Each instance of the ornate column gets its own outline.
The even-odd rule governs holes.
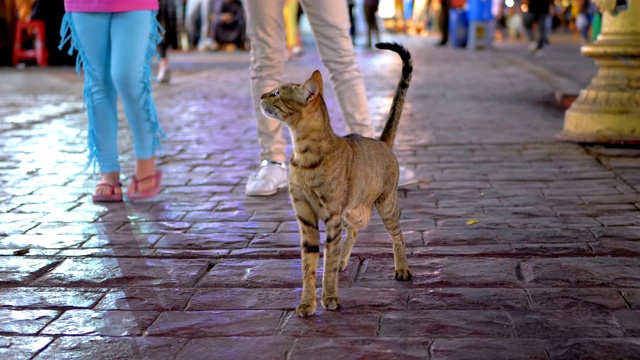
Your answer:
[[[581,51],[583,55],[593,58],[598,68],[598,72],[587,87],[581,91],[578,97],[566,112],[563,131],[557,136],[562,140],[586,143],[600,143],[621,144],[640,143],[640,0],[627,0],[628,8],[614,15],[617,0],[594,0],[603,11],[602,30],[595,43],[582,46]]]

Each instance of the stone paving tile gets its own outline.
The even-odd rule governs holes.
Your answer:
[[[254,337],[241,337],[234,336],[230,337],[221,337],[199,338],[191,340],[177,355],[176,360],[190,360],[231,359],[281,359],[290,358],[294,359],[298,357],[292,353],[296,339],[292,337],[266,336]]]
[[[624,330],[625,337],[640,337],[640,311],[636,310],[622,310],[615,312],[615,315]]]
[[[593,250],[590,244],[578,243],[568,243],[566,244],[511,244],[514,253],[518,256],[528,255],[529,256],[587,256],[593,254]]]
[[[38,309],[45,309],[49,308],[58,309],[87,308],[93,307],[103,296],[106,290],[102,289],[79,289],[47,288],[15,287],[13,288],[0,288],[0,303],[4,307]]]
[[[209,289],[200,289],[190,298],[185,310],[190,311],[215,310],[294,310],[301,298],[301,288],[282,289],[266,288],[211,288]],[[344,298],[345,290],[340,291],[341,298]],[[377,299],[375,301],[377,304],[383,300]]]
[[[527,291],[531,299],[531,305],[534,310],[618,310],[627,308],[627,303],[618,289],[602,288],[571,289],[565,288],[534,288]]]
[[[393,337],[389,338],[379,337],[363,337],[359,338],[303,338],[297,339],[289,357],[293,359],[336,359],[343,358],[347,353],[350,358],[357,359],[379,359],[390,358],[413,359],[426,359],[429,355],[429,350],[432,340],[424,338],[400,338]]]
[[[425,337],[451,337],[455,338],[480,337],[494,337],[505,338],[513,336],[509,318],[505,313],[500,311],[486,310],[480,312],[472,310],[426,310],[418,312],[386,312],[382,314],[379,332],[380,336]]]
[[[158,312],[152,311],[105,311],[87,310],[84,309],[80,310],[69,310],[64,312],[60,317],[49,324],[42,330],[42,334],[49,335],[89,335],[112,336],[138,336],[142,335],[144,330],[158,317]]]
[[[186,232],[192,234],[207,234],[233,232],[255,233],[264,232],[273,232],[277,230],[280,224],[277,222],[265,222],[249,221],[247,222],[220,222],[210,223],[206,222],[190,223],[184,223]]]
[[[160,235],[146,234],[139,236],[133,236],[117,234],[99,234],[90,237],[86,242],[84,242],[80,248],[84,249],[93,248],[132,248],[143,249],[151,247],[158,242]],[[44,236],[40,236],[40,238],[44,238]]]
[[[459,258],[453,258],[427,259],[409,259],[408,263],[413,275],[412,282],[403,282],[394,280],[393,262],[380,259],[365,260],[357,282],[357,286],[392,288],[398,288],[403,289],[419,287],[519,287],[520,283],[516,275],[517,260],[511,259],[487,258],[473,258],[463,261]]]
[[[604,239],[594,243],[589,244],[595,254],[604,255],[631,256],[636,256],[640,255],[640,242],[632,240],[630,241],[622,240]]]
[[[489,309],[493,310],[528,309],[531,307],[527,294],[524,290],[520,289],[486,288],[436,288],[434,289],[423,289],[411,290],[409,295],[408,306],[408,310],[479,310]]]
[[[638,289],[628,289],[624,288],[626,289],[621,289],[620,292],[631,309],[638,310],[640,309],[640,290]]]
[[[43,235],[93,235],[114,233],[118,229],[123,226],[121,223],[105,223],[101,224],[95,223],[76,223],[72,224],[62,223],[40,223],[25,232],[26,234]]]
[[[224,261],[216,264],[198,283],[198,287],[227,287],[231,288],[240,286],[251,288],[264,287],[287,288],[293,288],[300,287],[302,283],[301,276],[301,260],[297,259],[279,259],[277,260],[258,260],[236,261]],[[339,273],[338,277],[339,283],[343,286],[352,283],[358,269],[357,261],[352,258],[349,263],[346,270]],[[317,286],[320,286],[324,269],[320,266],[317,272],[316,279]]]
[[[596,239],[601,240],[627,240],[636,241],[640,239],[638,235],[640,232],[640,226],[622,226],[618,227],[608,228],[599,227],[595,227],[590,229],[594,234]]]
[[[166,234],[153,246],[157,248],[194,249],[237,249],[247,247],[253,235],[242,233],[230,233],[194,234]]]
[[[18,285],[28,283],[40,274],[58,263],[58,261],[49,259],[31,259],[23,257],[10,257],[2,260],[2,266],[0,269],[0,285]]]
[[[212,250],[208,249],[202,250],[194,249],[196,250],[184,249],[186,250],[176,249],[157,249],[150,255],[155,257],[176,258],[181,258],[204,259],[202,258],[211,259],[222,258],[230,254],[230,250],[223,249],[221,250]]]
[[[183,288],[164,288],[142,287],[137,287],[133,288],[114,288],[109,290],[99,302],[92,308],[96,310],[126,310],[139,311],[148,310],[163,311],[182,310],[186,308],[188,302],[196,291],[195,289]]]
[[[69,258],[31,284],[37,286],[73,286],[96,287],[132,285],[144,286],[149,285],[165,287],[178,286],[192,286],[206,270],[208,265],[207,261],[199,260],[150,259],[143,261],[130,258]]]
[[[0,248],[16,249],[23,248],[35,249],[33,248],[55,249],[77,247],[86,241],[88,237],[81,235],[55,235],[51,236],[35,235],[15,234],[3,238],[0,244]]]
[[[622,214],[619,215],[601,216],[596,217],[596,220],[603,224],[605,227],[620,226],[640,226],[640,213],[636,211],[636,212],[632,213]]]
[[[42,360],[56,358],[74,359],[103,358],[134,359],[172,359],[176,357],[178,353],[186,344],[188,340],[174,337],[115,337],[93,336],[63,336],[57,338],[43,351],[37,355],[34,359]]]
[[[0,358],[7,360],[21,360],[27,358],[31,358],[51,343],[54,339],[53,337],[35,336],[0,336]]]
[[[138,235],[143,235],[149,233],[160,234],[183,233],[189,229],[197,225],[189,222],[171,221],[158,221],[156,222],[141,222],[119,223],[104,223],[105,227],[110,228],[116,228],[117,230],[112,232],[117,234]]]
[[[637,212],[638,208],[632,204],[616,204],[588,205],[581,204],[583,205],[564,205],[554,206],[553,209],[558,216],[591,216],[596,217],[609,214],[609,215],[630,213]]]
[[[66,258],[77,257],[132,257],[149,256],[155,251],[151,249],[125,248],[91,248],[87,249],[74,249],[62,250],[55,255],[61,256]]]
[[[515,360],[517,359],[528,360],[532,359],[548,360],[545,343],[543,341],[535,339],[502,339],[466,338],[464,339],[435,339],[431,348],[430,355],[430,359],[436,360],[441,359],[482,360],[509,359]]]
[[[579,338],[553,339],[548,341],[548,349],[549,359],[556,360],[564,359],[563,360],[587,358],[598,359],[610,358],[615,359],[635,359],[640,351],[640,338],[624,338],[620,339],[612,338],[591,338]]]
[[[526,260],[519,264],[519,270],[526,285],[534,287],[544,286],[561,287],[640,287],[640,274],[637,270],[640,266],[640,259],[634,258],[613,258],[598,257],[594,258],[569,258],[547,259],[536,259]]]
[[[0,334],[7,335],[36,335],[49,323],[59,316],[60,312],[59,311],[49,310],[10,310],[0,309]]]
[[[505,244],[484,244],[482,245],[454,246],[447,246],[425,247],[419,249],[411,250],[411,254],[413,257],[436,256],[491,256],[498,255],[507,256],[513,253],[512,246]]]
[[[579,310],[574,311],[556,310],[542,310],[538,311],[518,310],[509,313],[513,326],[515,336],[521,338],[555,338],[588,337],[600,338],[605,337],[624,337],[624,330],[617,318],[610,311],[592,310]]]
[[[296,316],[294,312],[286,312],[278,329],[277,335],[287,336],[318,338],[334,337],[337,332],[349,334],[349,337],[365,337],[384,336],[380,331],[380,320],[382,313],[374,310],[364,310],[352,308],[335,311],[330,311],[324,310],[318,301],[318,307],[314,316],[303,318]],[[410,334],[402,334],[399,336],[404,337],[410,336]]]
[[[580,242],[592,242],[595,238],[589,229],[571,228],[550,228],[548,229],[497,229],[496,231],[499,242],[503,243],[520,244],[533,244],[537,243],[548,244],[560,244]]]
[[[424,232],[424,242],[426,246],[452,246],[463,245],[467,246],[480,245],[491,245],[499,243],[498,232],[492,229],[484,229],[469,228],[465,229],[436,229]]]
[[[192,338],[204,337],[239,336],[262,336],[275,335],[279,325],[282,320],[283,312],[278,310],[231,310],[227,311],[181,311],[163,312],[148,328],[146,333],[150,336],[170,336]]]

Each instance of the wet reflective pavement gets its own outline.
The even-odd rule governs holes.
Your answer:
[[[400,162],[415,171],[420,183],[398,190],[413,282],[394,281],[391,240],[377,216],[360,236],[346,271],[340,273],[341,311],[318,310],[315,316],[299,319],[293,311],[300,297],[301,281],[297,225],[286,191],[269,198],[249,198],[244,195],[245,178],[256,168],[258,148],[249,90],[248,53],[170,53],[174,74],[170,85],[154,85],[162,125],[169,136],[158,162],[165,175],[162,194],[147,202],[95,205],[89,198],[98,177],[84,169],[86,117],[82,109],[82,85],[72,68],[0,69],[0,358],[5,359],[255,359],[415,358],[426,359],[522,359],[637,358],[640,353],[640,150],[561,143],[554,138],[563,125],[563,110],[555,106],[548,76],[542,80],[540,73],[553,71],[553,45],[543,63],[520,56],[527,44],[498,44],[496,51],[469,51],[434,47],[435,38],[392,38],[406,44],[413,53],[415,70],[395,148]],[[400,63],[392,53],[359,49],[359,57],[376,126],[380,131],[399,75]],[[301,81],[322,63],[309,47],[303,56],[287,62],[287,80]],[[121,111],[121,147],[124,183],[132,172],[131,139]],[[331,88],[325,93],[337,133],[344,132]],[[572,71],[587,77],[592,67]],[[556,62],[568,57],[565,47]]]

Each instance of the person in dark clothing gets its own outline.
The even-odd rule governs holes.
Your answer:
[[[448,43],[449,31],[449,15],[451,7],[451,0],[441,0],[441,7],[439,17],[439,26],[441,34],[441,41],[436,45],[440,46],[444,46]]]
[[[355,0],[347,0],[349,16],[350,24],[350,29],[349,33],[351,37],[352,41],[352,42],[355,46],[356,27],[355,22]]]
[[[181,28],[182,10],[182,0],[159,0],[159,8],[157,16],[159,22],[165,30],[164,36],[162,42],[158,46],[158,53],[160,58],[158,75],[157,76],[158,81],[162,83],[168,83],[170,79],[170,75],[171,73],[168,64],[167,49],[177,49],[179,46],[179,29]]]
[[[376,14],[378,10],[379,4],[379,0],[364,0],[364,12],[365,18],[367,25],[367,46],[372,48],[372,33],[375,32],[376,42],[380,42],[380,33],[377,22]]]
[[[528,12],[523,14],[523,23],[528,40],[530,41],[529,52],[533,54],[539,53],[547,42],[546,31],[547,33],[547,25],[546,21],[549,11],[551,5],[550,0],[529,0]],[[538,32],[538,39],[535,39],[533,32],[534,23],[536,24]]]
[[[224,0],[221,5],[219,13],[214,21],[215,23],[214,39],[218,44],[220,48],[224,48],[225,45],[232,44],[237,48],[242,50],[246,49],[245,43],[246,39],[246,22],[244,14],[243,6],[240,0]]]

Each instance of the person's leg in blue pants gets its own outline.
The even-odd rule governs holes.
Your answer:
[[[117,109],[117,95],[121,97],[124,110],[131,129],[136,160],[135,176],[139,179],[155,174],[155,154],[159,146],[158,136],[162,134],[157,119],[157,115],[151,92],[150,50],[155,49],[154,35],[155,14],[151,11],[134,11],[118,13],[70,13],[72,36],[79,54],[85,75],[85,101],[87,105],[89,121],[89,141],[90,161],[97,161],[102,183],[118,184],[120,176],[120,167],[118,162],[117,139],[118,128]],[[144,191],[155,186],[155,178],[151,177],[148,181],[140,182],[138,191]],[[110,193],[112,188],[105,186],[97,186],[96,194]],[[136,192],[130,186],[129,193]]]

